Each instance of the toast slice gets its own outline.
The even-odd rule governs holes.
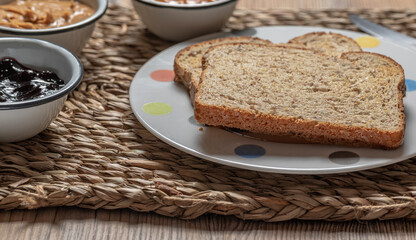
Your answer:
[[[203,71],[200,84],[195,97],[194,113],[196,120],[203,124],[240,129],[255,133],[279,136],[290,136],[302,142],[372,147],[391,149],[399,147],[403,143],[405,123],[403,100],[405,92],[404,72],[401,66],[390,58],[379,54],[364,52],[345,52],[338,58],[317,53],[313,50],[267,45],[235,43],[221,45],[211,48],[203,58]]]
[[[215,39],[202,42],[191,45],[181,50],[176,54],[174,62],[174,68],[175,76],[174,81],[182,84],[189,89],[191,84],[193,74],[199,79],[202,72],[202,65],[201,61],[203,56],[207,51],[210,48],[214,46],[227,43],[231,43],[244,42],[252,43],[273,44],[270,41],[258,38],[256,37],[243,36],[239,37],[231,37]]]
[[[212,40],[189,46],[188,48],[178,52],[175,58],[175,80],[182,83],[189,88],[190,92],[191,103],[193,104],[196,91],[197,91],[202,71],[202,65],[201,61],[204,54],[210,48],[221,44],[237,42],[247,42],[267,44],[272,44],[270,41],[257,38],[247,37],[231,37],[228,38]],[[340,34],[320,32],[314,32],[299,36],[290,40],[288,43],[279,43],[280,46],[288,46],[312,49],[318,52],[331,56],[339,57],[343,52],[362,51],[361,47],[351,38],[345,36]],[[185,64],[187,60],[189,64]]]
[[[340,57],[343,53],[348,52],[358,52],[363,50],[361,48],[355,40],[344,35],[335,33],[317,32],[311,32],[313,33],[308,33],[294,38],[288,41],[291,43],[304,45],[307,48],[311,49],[326,55],[331,56]]]

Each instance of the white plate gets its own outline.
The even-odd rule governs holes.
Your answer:
[[[167,143],[187,153],[215,162],[240,168],[270,172],[298,174],[322,174],[347,172],[378,167],[402,161],[416,155],[416,91],[414,91],[414,81],[407,80],[408,90],[405,100],[406,128],[404,145],[398,149],[391,151],[363,148],[354,148],[335,146],[308,144],[288,144],[264,141],[242,136],[231,132],[216,128],[199,125],[193,117],[193,111],[187,90],[182,86],[171,81],[164,82],[156,81],[151,77],[152,73],[158,70],[168,70],[167,73],[172,72],[175,54],[181,49],[188,45],[205,40],[234,35],[249,35],[271,40],[276,43],[285,42],[292,38],[306,33],[318,31],[329,31],[346,35],[355,39],[366,35],[360,33],[333,29],[313,27],[261,27],[233,33],[218,33],[205,36],[175,45],[158,54],[147,62],[135,76],[130,88],[130,100],[133,112],[143,126],[156,136]],[[377,52],[391,57],[404,67],[406,79],[416,80],[416,69],[414,65],[416,53],[403,48],[398,44],[393,43],[381,39],[381,43],[376,47],[363,50]],[[155,102],[166,104],[172,108],[168,114],[156,115],[146,113],[143,107]]]

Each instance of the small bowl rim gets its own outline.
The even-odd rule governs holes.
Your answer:
[[[4,33],[16,35],[42,35],[55,34],[64,32],[71,31],[82,28],[86,26],[94,23],[102,17],[105,13],[108,7],[108,0],[97,0],[98,7],[94,14],[88,18],[76,23],[69,25],[54,28],[40,29],[21,29],[8,27],[0,26],[0,33]]]
[[[148,5],[160,8],[181,9],[202,9],[218,7],[223,5],[230,4],[230,3],[238,1],[239,0],[219,0],[207,3],[195,4],[189,4],[169,3],[161,2],[154,0],[134,0],[135,2],[139,2]]]
[[[36,98],[28,100],[13,102],[6,102],[0,103],[0,110],[12,110],[33,107],[54,101],[63,97],[67,95],[78,86],[82,79],[84,74],[84,69],[82,64],[78,57],[69,51],[62,47],[58,45],[42,40],[29,38],[9,37],[0,38],[0,43],[5,42],[10,42],[25,43],[34,44],[44,48],[52,53],[57,51],[63,54],[69,61],[74,63],[79,71],[73,73],[73,74],[69,80],[64,86],[64,87],[53,93],[44,97]],[[34,66],[39,67],[47,68],[47,66]],[[18,57],[14,56],[15,57],[18,61]]]

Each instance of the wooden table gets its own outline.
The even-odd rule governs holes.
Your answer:
[[[131,210],[92,210],[73,208],[48,208],[31,211],[23,210],[8,211],[0,213],[0,239],[12,240],[17,239],[101,239],[227,239],[311,239],[330,240],[361,239],[365,240],[402,239],[416,239],[416,222],[402,220],[382,222],[378,221],[357,223],[353,222],[332,223],[319,221],[292,221],[277,223],[267,223],[259,221],[243,221],[233,217],[206,215],[194,220],[188,221],[165,217],[150,213],[138,213]]]
[[[257,221],[245,221],[232,217],[213,215],[205,215],[195,220],[187,221],[162,216],[152,213],[139,213],[128,209],[118,210],[92,210],[69,207],[61,207],[57,208],[47,208],[36,210],[17,210],[0,212],[0,239],[102,239],[239,239],[416,239],[416,222],[403,220],[362,222],[344,222],[340,223],[316,221],[292,221],[277,223],[268,223]],[[416,8],[416,0],[316,0],[312,1],[300,0],[240,0],[237,8],[262,9],[280,8],[291,9],[355,8],[392,8],[397,9]]]

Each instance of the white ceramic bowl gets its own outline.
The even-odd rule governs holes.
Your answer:
[[[79,60],[74,54],[59,46],[48,42],[35,39],[21,38],[0,38],[0,59],[7,57],[12,57],[22,64],[37,70],[50,70],[56,73],[65,83],[64,87],[53,93],[47,96],[34,99],[17,102],[0,102],[0,142],[14,142],[23,140],[32,137],[45,129],[56,117],[62,108],[67,97],[70,92],[77,87],[81,80],[83,75],[83,68]]]
[[[219,0],[211,2],[198,4],[175,4],[156,1],[157,0],[132,0],[134,8],[149,31],[164,39],[174,41],[181,41],[206,34],[219,31],[230,16],[235,8],[238,0]]]
[[[82,49],[90,38],[95,26],[95,22],[102,17],[106,10],[108,5],[108,0],[78,0],[79,2],[87,5],[93,8],[95,12],[92,16],[80,22],[71,25],[54,28],[44,29],[20,29],[0,26],[0,37],[12,37],[35,38],[51,42],[61,46],[76,54],[80,53]],[[0,0],[0,5],[12,2],[14,0]]]

